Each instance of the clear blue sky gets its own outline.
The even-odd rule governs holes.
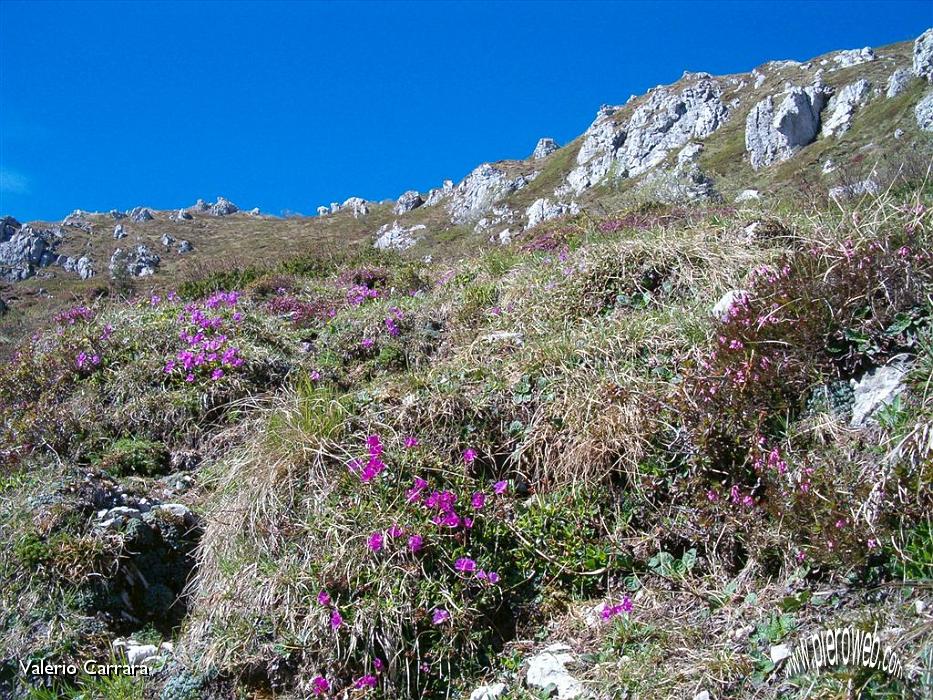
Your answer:
[[[676,80],[685,69],[723,73],[743,71],[774,58],[806,59],[827,51],[910,40],[933,24],[932,2],[634,3],[433,3],[23,2],[0,1],[0,211],[22,219],[59,219],[74,208],[105,210],[143,205],[170,209],[223,194],[241,206],[313,213],[317,205],[357,195],[372,199],[395,197],[408,187],[425,190],[448,178],[457,180],[482,161],[527,156],[539,136],[550,135],[562,143],[583,132],[602,103],[620,103],[654,85]]]

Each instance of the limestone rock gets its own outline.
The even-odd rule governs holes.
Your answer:
[[[398,199],[394,208],[394,212],[398,215],[404,214],[422,205],[424,201],[419,192],[411,190],[402,194]]]
[[[575,660],[570,647],[560,644],[553,644],[527,660],[526,682],[528,686],[540,690],[544,690],[553,686],[556,690],[556,694],[559,700],[567,700],[583,696],[585,691],[583,685],[568,672],[567,665],[572,664]]]
[[[213,216],[225,216],[236,213],[239,210],[237,206],[230,201],[220,195],[215,202],[209,207],[208,212]]]
[[[732,290],[728,292],[715,304],[711,310],[711,315],[723,322],[728,321],[731,316],[731,310],[737,304],[743,303],[748,297],[748,291],[740,289],[738,290]]]
[[[820,113],[825,106],[829,89],[821,84],[807,88],[793,87],[785,93],[779,105],[775,107],[774,96],[768,96],[753,107],[746,120],[745,141],[752,167],[756,169],[787,159],[815,139],[820,127]]]
[[[913,49],[913,60],[912,65],[914,74],[929,81],[933,82],[933,28],[927,30],[915,41]]]
[[[118,220],[122,219],[126,217],[125,213],[115,209],[110,209],[109,214],[113,220]]]
[[[175,243],[175,239],[170,234],[164,233],[161,238],[161,245],[167,248],[170,247]]]
[[[136,207],[130,211],[129,215],[131,220],[138,223],[153,220],[152,212],[148,208],[140,207]]]
[[[435,206],[453,191],[454,184],[452,180],[444,180],[443,184],[441,188],[434,188],[429,191],[425,201],[425,206]]]
[[[587,131],[577,157],[577,165],[568,175],[565,187],[557,189],[556,194],[560,195],[570,191],[578,193],[600,181],[614,168],[620,177],[635,177],[662,163],[670,151],[683,148],[693,139],[702,139],[713,133],[728,119],[730,108],[722,100],[722,85],[705,74],[690,74],[696,80],[679,91],[668,87],[660,86],[649,91],[647,97],[633,112],[630,120],[624,124],[617,123],[617,107],[603,107]]]
[[[330,211],[329,207],[325,206],[321,206],[317,207],[317,214],[322,217],[327,215],[331,212]]]
[[[194,205],[189,208],[189,211],[201,212],[205,212],[209,210],[210,206],[203,199],[199,198]]]
[[[57,226],[50,229],[33,227],[28,225],[21,226],[11,216],[0,220],[1,233],[0,240],[0,278],[13,282],[23,280],[35,275],[37,268],[45,267],[56,262],[55,248],[62,238],[62,230]]]
[[[860,427],[866,424],[877,411],[892,402],[904,389],[904,379],[910,368],[910,363],[907,355],[898,355],[888,365],[869,371],[859,381],[851,380],[854,396],[850,426],[855,427]]]
[[[472,691],[470,695],[470,700],[495,700],[505,694],[506,688],[506,683],[498,682],[492,684],[481,686]]]
[[[187,240],[183,239],[178,241],[177,250],[178,253],[182,254],[190,252],[193,250],[193,245]]]
[[[340,208],[344,210],[349,209],[352,211],[354,218],[358,218],[362,216],[366,216],[369,212],[369,207],[367,203],[363,198],[357,197],[351,197],[344,201]]]
[[[178,211],[170,215],[170,219],[177,222],[188,220],[190,220],[193,218],[191,213],[187,210],[183,209],[179,209]]]
[[[252,216],[260,216],[261,214],[259,207],[254,207],[253,209],[249,210],[248,214],[249,213]]]
[[[525,215],[528,221],[526,228],[531,228],[543,222],[569,214],[577,214],[580,208],[574,203],[569,204],[557,203],[551,203],[549,199],[545,198],[539,198],[526,210]]]
[[[530,180],[524,174],[510,179],[504,171],[490,164],[486,163],[477,167],[460,183],[451,191],[448,209],[454,224],[461,224],[476,220],[492,209],[495,204],[508,195],[525,187]]]
[[[377,232],[374,247],[380,249],[405,250],[414,246],[417,242],[417,238],[414,233],[427,227],[424,225],[417,225],[407,228],[399,225],[398,221],[394,221],[392,225],[387,224],[381,227]]]
[[[121,224],[117,224],[114,229],[113,234],[113,239],[121,239],[127,236],[124,226]]]
[[[538,142],[532,155],[532,160],[539,160],[546,157],[560,148],[554,139],[547,137],[542,137]]]
[[[790,657],[792,653],[788,645],[784,644],[771,646],[769,655],[772,663],[776,665],[785,659]]]
[[[867,100],[871,90],[871,84],[863,78],[853,83],[847,85],[840,90],[830,99],[827,108],[828,116],[823,120],[821,133],[825,137],[844,134],[850,127],[857,108]]]
[[[838,52],[832,59],[837,65],[837,68],[846,68],[875,60],[875,55],[873,49],[869,47],[859,49],[846,50]]]
[[[830,198],[838,200],[850,199],[868,194],[877,195],[880,191],[880,186],[875,180],[869,179],[831,188],[829,191]]]
[[[912,73],[906,69],[902,68],[894,71],[888,79],[886,91],[886,97],[891,98],[896,97],[907,89],[913,77]]]
[[[147,246],[139,245],[134,249],[125,252],[122,248],[117,248],[111,256],[109,268],[112,277],[116,277],[124,272],[130,276],[141,277],[153,275],[160,263],[160,257],[151,252]]]
[[[752,201],[757,201],[761,199],[759,191],[754,189],[745,189],[738,194],[735,199],[735,203],[740,203]]]
[[[915,108],[915,117],[919,128],[924,131],[933,131],[933,91],[923,97],[917,104]]]
[[[94,276],[95,272],[93,269],[91,259],[86,256],[81,256],[76,262],[75,271],[83,281]]]

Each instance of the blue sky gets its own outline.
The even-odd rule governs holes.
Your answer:
[[[241,206],[312,213],[317,205],[355,195],[373,199],[393,198],[409,187],[426,191],[446,178],[457,180],[482,161],[527,156],[539,136],[553,136],[562,144],[584,131],[602,103],[618,103],[655,85],[676,80],[685,69],[723,73],[744,71],[770,59],[806,59],[830,50],[910,40],[933,24],[933,2],[636,3],[559,2],[459,3],[43,2],[22,2],[0,1],[0,212],[22,219],[59,219],[75,208],[103,210],[144,205],[170,209],[223,194]]]

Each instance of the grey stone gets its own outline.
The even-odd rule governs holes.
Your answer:
[[[745,189],[737,195],[734,201],[737,203],[752,201],[757,201],[761,199],[759,191],[754,189]]]
[[[182,254],[190,252],[193,250],[193,245],[187,240],[183,239],[178,241],[177,250],[178,253]]]
[[[128,251],[118,248],[114,250],[110,260],[109,267],[111,275],[115,277],[125,271],[129,276],[140,277],[153,275],[160,263],[160,257],[151,252],[147,246],[139,245],[134,249]]]
[[[161,245],[167,248],[172,246],[175,242],[175,238],[165,232],[161,237]]]
[[[421,205],[425,202],[418,191],[410,190],[402,194],[398,199],[393,210],[397,215],[401,215],[413,210]]]
[[[417,238],[414,233],[427,227],[423,225],[417,225],[407,228],[399,225],[398,221],[394,221],[392,225],[387,224],[381,227],[377,232],[374,247],[378,249],[405,250],[414,246],[417,242]]]
[[[923,97],[917,104],[915,108],[915,117],[919,128],[924,131],[933,131],[933,91]]]
[[[723,322],[729,320],[732,307],[748,298],[748,291],[740,289],[738,290],[732,290],[728,292],[715,304],[711,310],[711,315]]]
[[[210,206],[203,199],[199,198],[193,206],[189,208],[190,211],[203,212],[209,211]]]
[[[130,211],[129,215],[131,220],[138,223],[153,220],[152,212],[148,208],[140,207],[136,207]]]
[[[861,427],[867,424],[878,410],[891,403],[904,389],[904,380],[911,367],[911,363],[907,355],[899,355],[891,360],[888,365],[876,368],[863,375],[858,381],[851,380],[854,393],[852,412],[852,417],[850,423],[851,427]]]
[[[448,209],[454,224],[461,224],[477,220],[492,209],[498,202],[510,194],[525,187],[530,180],[527,176],[520,175],[510,180],[504,171],[486,162],[475,169],[451,191]]]
[[[830,189],[828,193],[831,199],[840,200],[849,199],[869,194],[874,195],[880,193],[880,187],[878,183],[871,179],[867,179],[849,184],[837,186]]]
[[[115,209],[110,209],[109,214],[114,220],[118,220],[122,219],[126,217],[125,213]]]
[[[933,82],[933,28],[930,28],[917,38],[914,44],[912,66],[914,74],[929,81]]]
[[[170,218],[174,221],[178,222],[187,220],[191,220],[193,217],[191,213],[187,210],[183,209],[179,209],[179,210],[171,215]]]
[[[233,214],[239,211],[238,207],[224,197],[219,196],[216,201],[216,202],[209,206],[208,212],[213,216],[217,216],[219,217]]]
[[[847,85],[840,90],[830,99],[826,110],[828,114],[823,120],[821,134],[825,137],[842,134],[849,130],[857,108],[866,101],[870,94],[871,86],[868,81],[862,79]]]
[[[443,184],[441,188],[434,188],[429,191],[425,201],[425,206],[434,206],[438,204],[452,192],[454,184],[452,180],[444,180]]]
[[[559,149],[560,147],[554,139],[547,137],[542,137],[538,142],[533,152],[532,157],[533,160],[539,160],[545,158],[552,153]]]
[[[329,207],[325,206],[321,206],[317,207],[317,214],[322,217],[327,215],[331,212],[330,211]]]
[[[769,654],[772,663],[776,665],[785,659],[790,657],[792,653],[788,645],[784,644],[771,646]]]
[[[575,214],[579,211],[579,207],[574,203],[569,204],[557,203],[551,203],[549,199],[545,198],[539,198],[533,204],[529,206],[525,213],[527,220],[527,224],[526,228],[531,228],[543,222],[563,216],[567,214]]]
[[[559,700],[567,700],[583,696],[585,691],[583,685],[568,672],[567,665],[572,664],[575,660],[570,647],[560,644],[553,644],[527,660],[526,684],[530,687],[541,690],[545,690],[553,687]]]
[[[785,93],[779,105],[775,108],[773,96],[768,96],[753,107],[746,120],[745,140],[752,167],[757,169],[789,158],[816,138],[820,125],[820,113],[825,106],[829,89],[821,84],[807,88],[793,87]]]
[[[63,237],[61,227],[39,228],[27,225],[16,228],[18,222],[10,216],[2,219],[2,238],[0,238],[0,278],[12,282],[24,280],[35,275],[38,268],[54,264],[57,260],[54,250]]]
[[[260,216],[261,213],[259,207],[255,207],[248,212],[248,213],[253,216]]]
[[[890,76],[887,82],[886,93],[886,98],[892,98],[898,96],[908,88],[910,83],[913,78],[913,74],[905,68],[901,68],[894,71]]]
[[[370,210],[367,201],[360,197],[350,197],[343,202],[340,208],[344,210],[348,209],[352,211],[354,218],[359,218],[368,215]]]
[[[838,68],[846,68],[875,60],[875,55],[873,49],[869,47],[864,48],[840,51],[833,56],[832,60],[836,63]]]
[[[91,259],[86,256],[82,256],[76,261],[75,268],[75,272],[84,280],[88,279],[94,276],[95,272],[93,269]]]
[[[113,234],[113,239],[121,239],[127,236],[126,230],[122,224],[117,224],[114,229]]]
[[[498,682],[487,685],[481,686],[472,691],[470,695],[470,700],[495,700],[505,694],[506,688],[506,684],[501,682]]]

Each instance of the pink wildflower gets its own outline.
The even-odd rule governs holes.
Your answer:
[[[383,547],[384,543],[383,535],[379,532],[373,532],[368,539],[367,544],[371,551],[376,552],[380,551]]]
[[[330,685],[326,678],[322,676],[318,676],[312,680],[312,688],[315,695],[323,695],[330,691]]]
[[[483,508],[485,504],[486,496],[483,492],[476,492],[472,495],[471,502],[474,509],[479,509]]]
[[[334,609],[331,614],[330,619],[330,624],[333,629],[338,629],[343,623],[343,619],[340,613],[337,609]]]
[[[405,438],[404,445],[405,447],[410,449],[418,446],[419,442],[418,438],[413,436],[408,436]]]
[[[356,680],[354,687],[358,689],[366,688],[367,687],[372,688],[376,686],[377,682],[376,676],[369,674],[367,674]]]
[[[318,604],[325,607],[329,607],[331,603],[331,598],[329,594],[326,590],[322,590],[318,593],[317,600]]]
[[[463,459],[465,463],[470,464],[475,460],[477,456],[477,452],[472,448],[467,448],[463,453]]]
[[[442,608],[438,608],[433,612],[432,619],[433,624],[437,625],[442,623],[450,619],[450,614],[447,610]]]
[[[463,573],[472,572],[476,570],[476,564],[474,560],[467,558],[461,558],[456,560],[455,565],[456,570]]]
[[[506,491],[508,486],[508,482],[504,480],[500,480],[494,484],[494,493],[498,495],[502,495]]]
[[[423,540],[422,536],[417,534],[409,537],[408,542],[408,547],[411,552],[414,553],[418,552],[423,546]]]

